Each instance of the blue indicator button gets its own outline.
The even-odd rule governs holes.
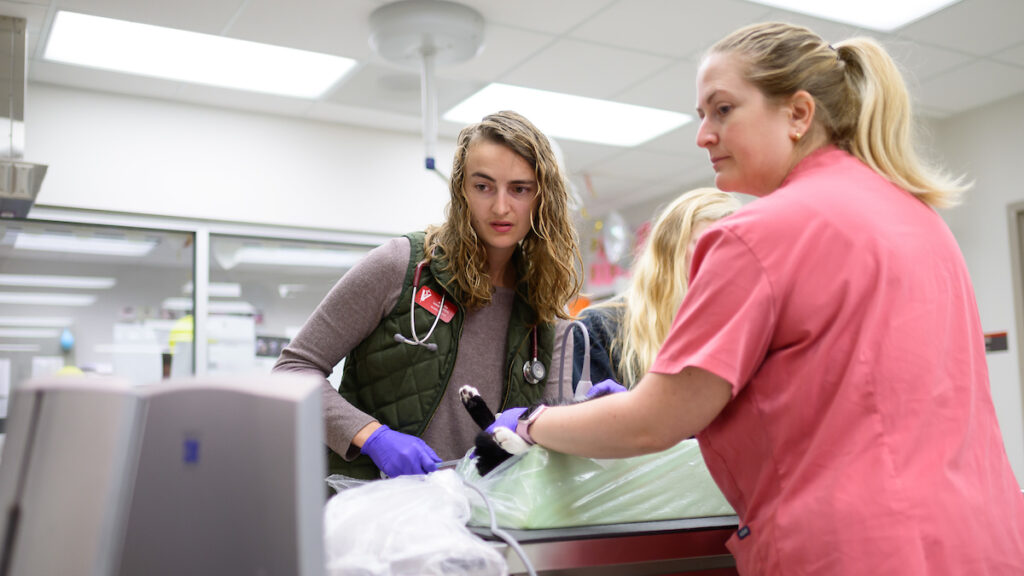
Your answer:
[[[186,438],[183,447],[183,461],[187,464],[197,464],[199,460],[199,440],[192,438]]]

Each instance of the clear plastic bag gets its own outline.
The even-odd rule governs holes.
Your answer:
[[[443,470],[424,476],[405,476],[372,482],[348,481],[342,477],[332,477],[331,484],[341,491],[329,500],[324,510],[324,532],[327,575],[334,576],[508,576],[506,561],[495,549],[467,529],[466,524],[470,516],[470,506],[463,480],[452,470]]]
[[[526,452],[508,459],[482,479],[477,472],[474,460],[467,454],[456,467],[456,472],[482,490],[491,504],[501,527],[513,529],[542,529],[731,515],[735,513],[710,476],[695,440],[689,439],[663,452],[633,458],[602,460],[583,458],[549,451],[539,446],[533,446]],[[473,525],[490,525],[486,506],[477,494],[470,494]]]

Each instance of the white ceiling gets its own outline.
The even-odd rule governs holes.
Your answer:
[[[29,82],[48,83],[414,133],[421,131],[419,72],[397,68],[370,50],[368,16],[385,0],[0,0],[0,13],[29,20]],[[694,106],[694,79],[700,54],[709,44],[741,25],[764,20],[784,20],[807,25],[831,42],[866,33],[880,39],[903,66],[920,112],[935,118],[947,117],[1024,91],[1024,0],[965,0],[888,35],[765,7],[745,0],[459,0],[483,14],[486,22],[484,51],[470,61],[437,69],[438,101],[441,112],[488,83],[495,81],[692,113]],[[361,66],[321,99],[314,101],[259,95],[73,67],[41,60],[45,41],[56,11],[66,10],[351,57]],[[709,182],[712,174],[704,152],[695,146],[695,122],[640,146],[628,149],[560,140],[568,168],[593,213],[634,204]],[[453,137],[460,127],[441,121],[442,136]]]

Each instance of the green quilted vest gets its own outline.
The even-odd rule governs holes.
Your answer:
[[[465,313],[457,298],[459,290],[451,275],[442,270],[447,261],[437,256],[422,270],[419,285],[446,291],[446,302],[456,303],[457,311],[449,323],[439,321],[429,341],[437,346],[437,351],[396,341],[396,333],[411,338],[409,316],[415,270],[424,255],[424,232],[406,235],[411,244],[411,253],[401,293],[394,308],[378,327],[347,356],[339,391],[346,400],[394,430],[419,437],[429,424],[444,393],[456,359]],[[506,357],[507,373],[502,404],[496,411],[512,406],[529,406],[542,400],[546,381],[533,385],[524,381],[523,366],[532,356],[531,328],[535,322],[535,314],[523,294],[525,286],[517,287],[508,329]],[[349,463],[328,449],[328,472],[356,478],[379,478],[379,471],[367,456],[361,455]],[[554,325],[543,324],[538,327],[538,356],[548,369],[549,376],[555,374],[551,364],[554,342]],[[415,308],[416,333],[422,339],[428,332],[436,317],[420,307]],[[522,260],[517,252],[517,263]]]

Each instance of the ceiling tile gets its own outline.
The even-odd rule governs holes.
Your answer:
[[[598,176],[614,176],[649,181],[661,180],[679,172],[679,156],[672,154],[634,149],[626,152],[593,168],[591,174]]]
[[[908,85],[914,86],[932,77],[964,65],[973,58],[958,52],[941,48],[909,41],[904,38],[892,37],[882,42],[891,57],[897,62],[903,72]]]
[[[962,1],[897,31],[900,36],[917,41],[977,55],[987,55],[1020,43],[1024,18],[1024,3],[1019,0],[962,0]]]
[[[366,65],[351,74],[323,100],[344,105],[380,109],[385,111],[406,114],[417,118],[421,117],[422,103],[420,73],[388,66]],[[437,92],[437,100],[439,115],[481,88],[483,84],[474,81],[449,79],[435,74],[434,82]]]
[[[239,4],[246,6],[226,33],[233,37],[259,42],[336,55],[362,60],[368,59],[372,53],[369,43],[370,32],[369,15],[380,4],[371,0],[289,0],[285,2],[278,0],[251,0]]]
[[[574,173],[584,171],[594,165],[598,164],[623,153],[624,149],[619,147],[569,140],[559,139],[555,142],[562,152],[563,160],[568,170]]]
[[[696,146],[696,135],[699,128],[699,120],[695,120],[673,131],[659,137],[646,143],[642,148],[676,155],[681,159],[692,161],[708,162],[708,152]]]
[[[469,6],[480,12],[487,22],[552,34],[562,34],[572,29],[595,14],[600,13],[607,5],[612,4],[615,0],[559,0],[555,2],[548,0],[525,0],[505,1],[483,0],[459,0],[461,4]]]
[[[958,112],[962,112],[1006,97],[1024,90],[1024,69],[984,60],[979,61],[945,74],[940,75],[922,83],[918,97],[923,105]],[[985,86],[985,90],[979,90],[977,86]]]
[[[552,43],[556,37],[551,35],[502,25],[494,25],[488,24],[485,29],[483,49],[477,56],[463,63],[452,64],[439,69],[439,73],[455,78],[468,78],[490,82],[496,80]]]
[[[997,53],[992,56],[993,59],[1006,63],[1018,66],[1024,67],[1024,42],[1012,48]]]
[[[29,18],[29,83],[45,83],[286,115],[316,121],[419,134],[422,130],[418,69],[398,69],[369,48],[369,13],[391,0],[185,0],[161,3],[150,0],[0,0],[0,11]],[[747,0],[515,0],[456,0],[480,11],[486,19],[484,50],[470,61],[438,67],[439,111],[489,82],[498,81],[690,113],[694,110],[696,68],[706,47],[742,25],[765,20],[783,20],[807,26],[832,43],[863,33],[879,39],[904,69],[920,115],[938,119],[1024,91],[1024,0],[967,0],[891,34],[863,31],[851,26],[766,7]],[[354,57],[362,66],[318,102],[248,94],[39,61],[51,15],[59,8]],[[663,196],[677,194],[714,178],[705,151],[695,145],[697,121],[631,149],[560,140],[570,179],[592,205],[623,206],[639,201],[643,207]],[[438,120],[442,143],[451,141],[463,126]],[[584,174],[590,177],[595,195],[585,191]]]
[[[671,61],[667,58],[572,40],[561,40],[537,54],[500,79],[505,83],[598,98],[606,98],[669,65]]]
[[[616,101],[662,109],[676,111],[692,115],[695,113],[697,63],[686,60],[675,63],[640,81],[614,96]]]
[[[571,36],[597,43],[672,56],[686,56],[701,50],[737,27],[737,22],[747,23],[756,21],[768,12],[765,7],[739,0],[717,0],[713,3],[699,0],[621,0],[571,32]]]
[[[823,19],[785,10],[774,9],[764,17],[762,21],[780,21],[806,27],[821,37],[825,41],[833,44],[852,37],[868,35],[880,40],[882,39],[880,33],[873,31],[866,31],[851,25]]]

